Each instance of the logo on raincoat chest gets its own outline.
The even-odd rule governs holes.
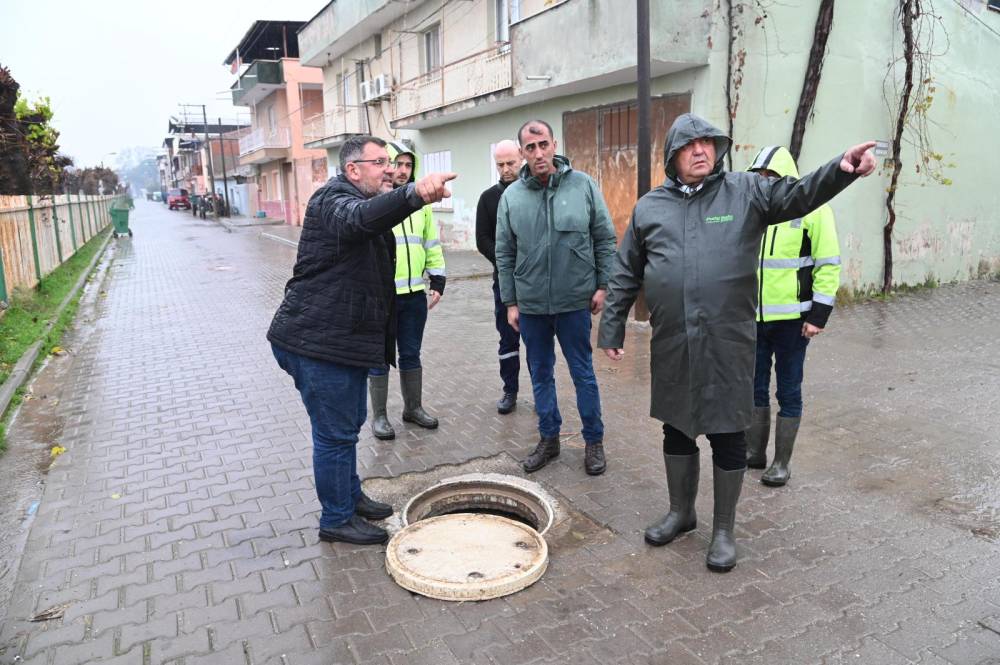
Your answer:
[[[707,216],[704,221],[709,224],[720,223],[726,223],[730,222],[734,220],[734,216],[731,214],[726,214],[724,215],[719,215]]]

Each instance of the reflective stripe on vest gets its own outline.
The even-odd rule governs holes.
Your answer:
[[[841,265],[841,259],[840,255],[818,259],[815,259],[815,266],[817,267],[825,265]]]
[[[828,305],[832,307],[835,303],[835,296],[831,296],[824,294],[813,291],[813,301],[821,304]]]
[[[762,259],[761,264],[764,269],[797,269],[810,266],[814,263],[812,257],[798,257],[800,258],[778,259]]]
[[[773,314],[786,314],[799,313],[811,310],[812,306],[812,301],[807,301],[807,302],[788,304],[776,305],[766,305],[761,308],[764,315]]]
[[[422,244],[422,239],[420,236],[410,235],[404,235],[400,236],[396,236],[396,245],[403,245],[409,243],[417,244],[418,245]]]

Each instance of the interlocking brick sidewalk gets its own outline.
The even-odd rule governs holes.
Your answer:
[[[703,565],[711,521],[711,464],[704,457],[697,530],[662,549],[643,545],[641,530],[667,508],[659,428],[648,416],[648,332],[632,330],[622,364],[596,359],[606,419],[609,472],[594,479],[583,474],[580,436],[570,436],[560,459],[532,477],[598,525],[552,542],[550,567],[540,582],[515,596],[481,603],[449,604],[415,596],[397,587],[385,573],[383,550],[319,543],[307,419],[289,379],[276,366],[263,336],[294,260],[294,248],[260,237],[260,228],[234,231],[141,201],[134,215],[135,239],[122,239],[92,319],[81,323],[65,344],[75,351],[44,370],[62,376],[49,398],[26,403],[21,419],[52,422],[68,450],[50,470],[0,637],[0,663],[228,664],[232,663],[409,665],[557,663],[872,663],[1000,663],[1000,414],[999,365],[1000,283],[972,283],[835,312],[828,333],[811,345],[805,391],[806,411],[788,488],[768,490],[749,473],[736,523],[741,562],[729,575],[711,574]],[[365,429],[358,451],[363,476],[385,478],[483,458],[510,466],[530,451],[536,437],[526,370],[519,410],[499,417],[493,405],[499,391],[489,278],[450,283],[440,306],[431,312],[425,343],[425,404],[443,423],[432,433],[401,424],[398,390],[389,399],[398,440],[377,443]],[[567,434],[579,430],[568,374],[560,364],[559,386]],[[62,618],[28,623],[37,612],[62,606]]]

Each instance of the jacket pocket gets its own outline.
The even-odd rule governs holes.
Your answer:
[[[575,206],[569,204],[563,205],[557,196],[557,200],[553,202],[553,226],[555,230],[561,232],[584,233],[589,232],[590,220],[585,211],[579,209],[579,205]]]

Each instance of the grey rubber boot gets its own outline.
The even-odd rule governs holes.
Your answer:
[[[698,487],[700,467],[698,453],[690,455],[664,455],[664,459],[670,500],[670,508],[668,513],[656,523],[645,529],[644,538],[648,544],[656,546],[666,545],[682,533],[696,529],[695,501]]]
[[[767,465],[766,453],[770,430],[770,407],[758,407],[754,406],[751,425],[746,434],[747,442],[747,467],[754,469],[764,469]]]
[[[371,426],[373,434],[378,440],[391,440],[395,438],[394,429],[386,414],[386,408],[388,388],[388,374],[377,376],[369,376],[369,391],[372,407],[372,422]]]
[[[737,553],[734,532],[736,508],[741,490],[745,469],[725,470],[713,465],[714,499],[714,520],[712,537],[706,561],[707,567],[714,572],[728,572],[736,565]]]
[[[790,478],[789,462],[792,454],[801,418],[786,418],[779,415],[776,419],[775,438],[775,456],[772,464],[764,473],[761,478],[761,482],[766,485],[772,487],[784,486]]]
[[[422,406],[422,367],[409,370],[399,370],[401,388],[404,400],[404,410],[401,418],[406,422],[410,422],[427,429],[434,429],[438,427],[438,420],[427,413]]]

